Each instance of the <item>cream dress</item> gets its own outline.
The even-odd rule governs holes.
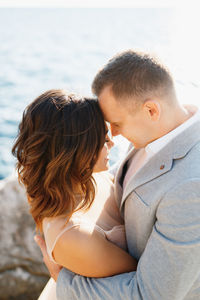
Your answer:
[[[118,246],[126,250],[126,246],[125,231],[122,218],[121,217],[116,203],[114,197],[113,183],[113,179],[112,175],[107,172],[102,172],[93,174],[94,177],[97,184],[96,194],[95,199],[90,209],[86,212],[75,212],[66,225],[66,217],[45,218],[43,222],[43,231],[48,253],[51,260],[55,262],[52,253],[57,241],[61,237],[63,233],[75,227],[80,227],[81,225],[88,226],[90,229],[99,231],[104,237]],[[48,282],[38,300],[56,300],[56,284],[52,278]]]

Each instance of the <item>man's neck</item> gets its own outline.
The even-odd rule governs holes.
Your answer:
[[[188,104],[187,106],[178,106],[177,109],[172,111],[171,114],[171,122],[167,125],[169,125],[168,130],[166,130],[166,134],[171,131],[173,130],[185,122],[194,115],[194,114],[197,110],[197,107],[194,111],[194,106],[191,106],[191,108]]]
[[[178,106],[169,112],[164,116],[160,125],[159,128],[158,132],[155,133],[155,137],[150,141],[147,143],[149,144],[167,134],[175,129],[185,122],[191,117],[192,117],[197,110],[198,109],[194,106],[187,105],[185,106],[178,105]]]

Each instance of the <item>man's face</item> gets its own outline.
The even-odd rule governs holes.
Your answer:
[[[145,113],[142,108],[138,108],[134,110],[134,104],[132,109],[128,104],[123,105],[123,101],[120,102],[116,100],[112,92],[111,88],[107,85],[102,91],[99,96],[99,103],[104,116],[105,120],[109,122],[111,127],[111,132],[113,136],[121,134],[133,144],[135,148],[141,148],[147,145],[150,138],[148,132],[149,132],[148,121]]]

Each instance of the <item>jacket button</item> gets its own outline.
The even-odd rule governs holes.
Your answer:
[[[164,163],[163,165],[160,166],[160,170],[164,169],[165,167]]]

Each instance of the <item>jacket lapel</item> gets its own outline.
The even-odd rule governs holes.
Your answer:
[[[167,145],[156,154],[133,176],[128,183],[124,191],[120,193],[122,195],[121,202],[120,206],[122,206],[127,197],[131,194],[130,193],[138,187],[162,175],[170,170],[173,166],[173,159],[179,159],[185,156],[191,149],[194,145],[200,141],[200,120],[190,127],[170,141]],[[131,157],[137,152],[132,150],[128,153],[127,158],[123,161],[127,161]],[[120,199],[118,199],[118,203],[120,203]]]
[[[130,180],[127,184],[127,185],[123,193],[122,202],[121,200],[121,205],[122,207],[123,203],[132,191],[143,184],[148,182],[167,172],[171,169],[173,160],[172,158],[166,158],[164,161],[160,156],[159,158],[155,155],[137,172]]]

